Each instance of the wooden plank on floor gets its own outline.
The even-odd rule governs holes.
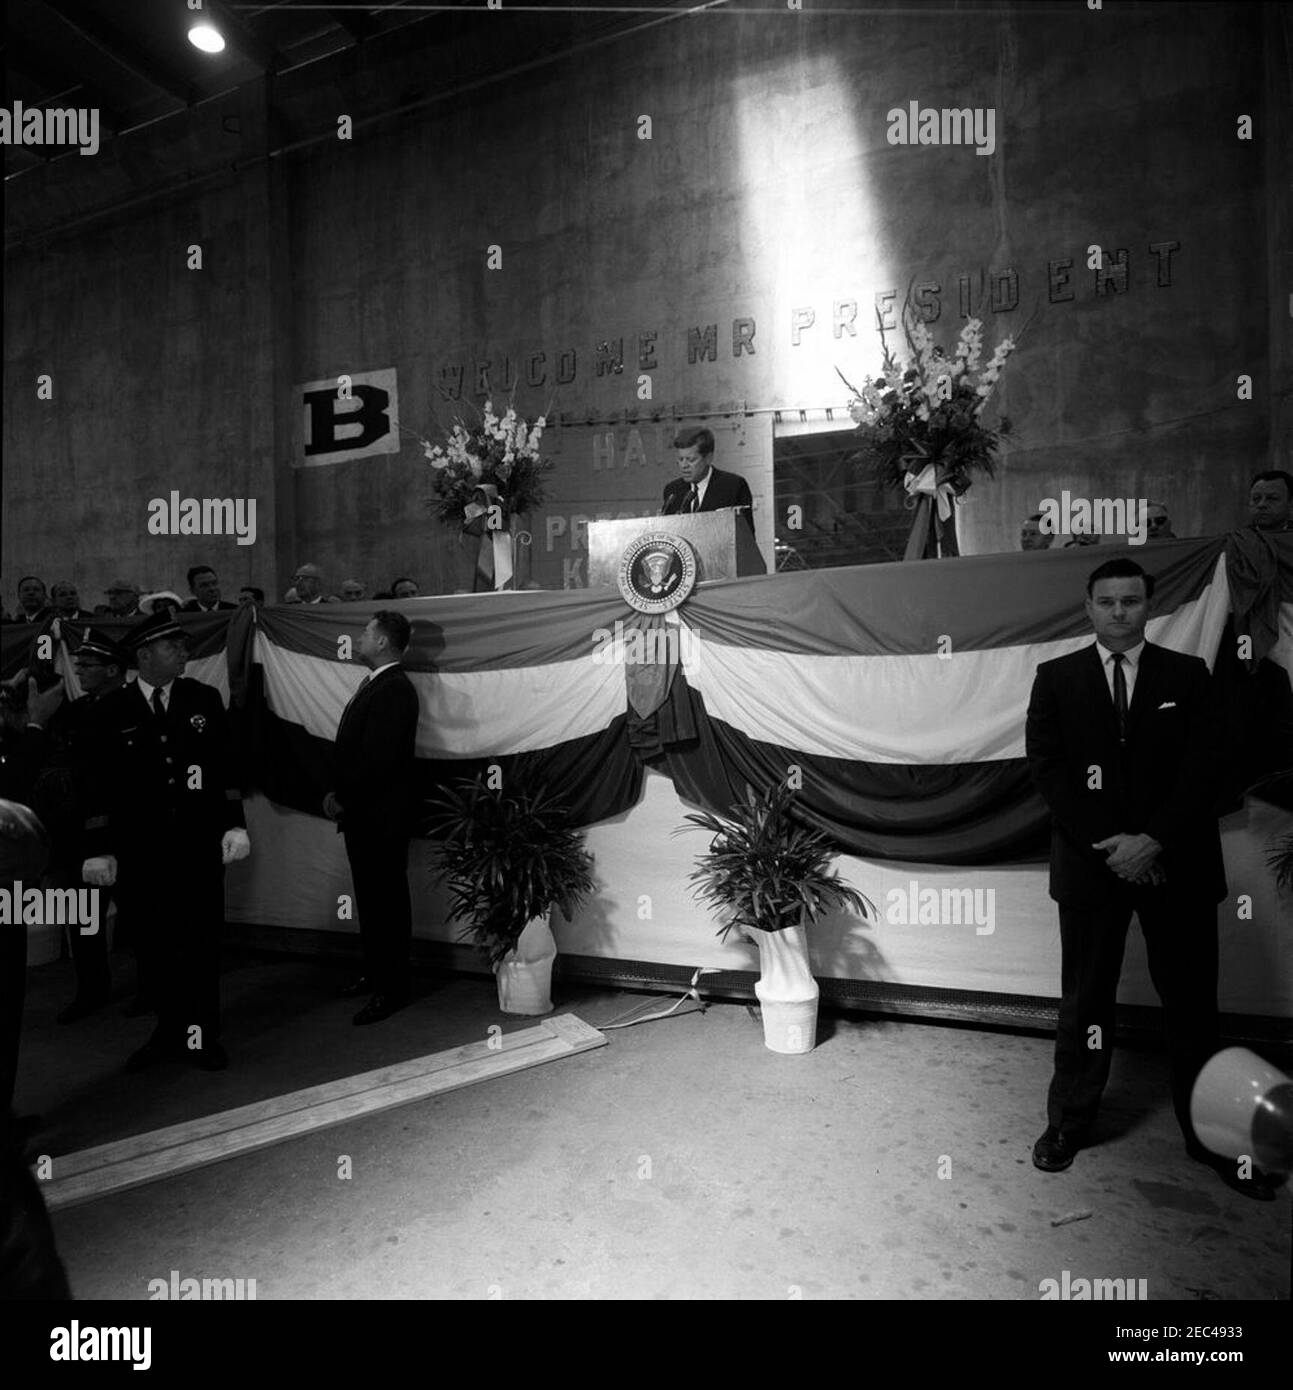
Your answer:
[[[410,1078],[443,1070],[480,1058],[495,1058],[559,1034],[568,1015],[544,1020],[540,1024],[500,1035],[493,1040],[478,1041],[307,1088],[88,1149],[55,1160],[56,1175],[64,1177],[224,1132],[240,1127],[371,1090]],[[576,1020],[582,1030],[588,1027]]]
[[[304,1134],[605,1045],[606,1037],[573,1015],[563,1015],[499,1037],[492,1048],[488,1042],[475,1043],[160,1130],[53,1160],[53,1176],[41,1184],[47,1206],[55,1211],[243,1154]]]

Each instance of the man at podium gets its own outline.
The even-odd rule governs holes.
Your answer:
[[[685,427],[676,434],[673,442],[681,476],[665,486],[661,515],[711,511],[729,507],[742,507],[741,515],[753,534],[752,497],[748,482],[739,475],[719,470],[711,464],[716,442],[713,433],[706,427]]]

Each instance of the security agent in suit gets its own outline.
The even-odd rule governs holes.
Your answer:
[[[174,618],[160,613],[144,620],[127,636],[139,679],[103,697],[87,724],[85,784],[86,884],[116,887],[120,908],[136,927],[142,986],[155,1003],[159,1022],[151,1039],[127,1061],[131,1071],[165,1060],[187,1060],[206,1070],[223,1069],[228,1059],[219,1041],[219,943],[224,921],[224,866],[250,853],[240,792],[235,779],[228,721],[218,691],[182,675],[188,658],[187,638]]]
[[[741,515],[753,533],[752,497],[748,483],[743,477],[717,469],[711,464],[716,442],[713,433],[705,427],[689,427],[678,431],[674,441],[680,476],[665,486],[661,515],[684,514],[699,511],[712,511],[728,507],[744,507]]]
[[[1232,1166],[1208,1154],[1194,1134],[1189,1113],[1189,1097],[1200,1068],[1219,1049],[1217,905],[1227,895],[1216,810],[1221,784],[1219,715],[1207,667],[1200,659],[1176,653],[1143,640],[1155,580],[1128,558],[1099,565],[1088,578],[1086,611],[1097,636],[1094,645],[1038,666],[1027,715],[1026,746],[1030,772],[1052,815],[1050,891],[1059,906],[1062,990],[1046,1129],[1033,1148],[1033,1164],[1047,1172],[1068,1168],[1092,1127],[1111,1066],[1118,984],[1129,921],[1135,911],[1144,933],[1151,976],[1162,1003],[1171,1065],[1174,1108],[1191,1157],[1214,1166],[1228,1184],[1252,1197],[1270,1198],[1275,1190],[1264,1174],[1239,1180]]]
[[[400,664],[412,636],[409,621],[399,612],[379,609],[366,626],[356,648],[369,673],[344,710],[336,734],[336,788],[324,798],[324,813],[339,824],[352,872],[364,962],[364,974],[341,990],[344,997],[373,996],[352,1020],[358,1026],[381,1021],[408,1004],[410,988],[411,905],[406,867],[415,805],[414,760],[419,707],[417,692]]]

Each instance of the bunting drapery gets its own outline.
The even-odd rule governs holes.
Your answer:
[[[1036,665],[1092,641],[1082,604],[1088,573],[1105,559],[1127,554],[1157,576],[1149,639],[1214,663],[1230,609],[1225,537],[1116,547],[965,557],[935,565],[891,564],[793,573],[702,584],[665,628],[669,679],[655,682],[659,707],[644,716],[644,673],[630,634],[648,631],[614,590],[485,594],[393,602],[415,625],[405,664],[423,705],[417,747],[420,782],[428,797],[446,779],[488,768],[547,783],[585,826],[623,814],[640,799],[645,761],[670,775],[682,797],[721,814],[752,785],[795,778],[801,812],[849,852],[872,858],[971,865],[1041,853],[1047,816],[1026,772],[1023,718]],[[283,804],[315,815],[331,782],[332,741],[341,711],[364,671],[349,652],[379,602],[245,609],[232,614],[180,615],[198,642],[189,674],[230,687],[249,783]],[[1273,537],[1275,598],[1289,613],[1293,594],[1278,586],[1293,572],[1293,535]],[[8,675],[18,646],[6,628],[4,656]],[[130,624],[97,623],[116,636]]]

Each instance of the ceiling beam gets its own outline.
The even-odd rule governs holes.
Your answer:
[[[229,43],[264,72],[270,74],[277,73],[289,65],[285,56],[244,21],[215,0],[206,0],[205,12],[227,39]],[[198,18],[198,12],[193,12],[192,18]]]
[[[42,104],[78,91],[84,95],[85,101],[77,104],[99,109],[101,129],[114,133],[123,127],[124,114],[112,99],[108,98],[97,85],[69,71],[56,72],[57,65],[13,37],[12,32],[5,37],[4,48],[5,68],[17,76],[28,79],[40,90]]]
[[[172,71],[116,29],[97,16],[83,10],[75,11],[69,0],[39,0],[42,5],[56,14],[65,25],[119,66],[188,107],[203,95],[197,88]]]
[[[377,27],[372,17],[361,11],[346,11],[335,9],[327,9],[325,13],[336,25],[351,35],[360,44],[377,32]]]

